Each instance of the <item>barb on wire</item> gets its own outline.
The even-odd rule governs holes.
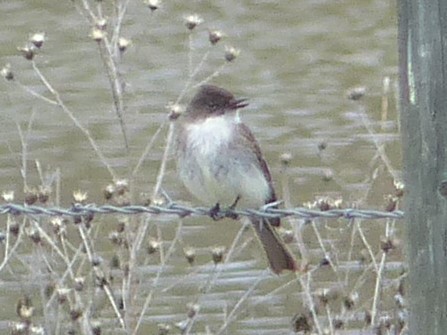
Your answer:
[[[19,204],[8,203],[0,205],[0,214],[27,215],[66,216],[74,216],[94,214],[119,214],[130,215],[134,214],[173,215],[180,217],[193,216],[211,216],[216,217],[216,208],[198,207],[190,207],[173,203],[168,204],[164,206],[147,206],[133,205],[120,207],[111,205],[101,205],[89,204],[85,205],[79,204],[75,204],[70,208],[31,206]],[[401,219],[405,216],[403,211],[392,211],[392,212],[373,210],[349,209],[335,209],[323,211],[301,207],[286,209],[271,208],[266,206],[261,209],[226,209],[220,210],[217,214],[218,217],[226,217],[245,216],[263,218],[282,218],[291,216],[305,219],[320,218],[342,218],[349,219],[353,218],[372,219]]]

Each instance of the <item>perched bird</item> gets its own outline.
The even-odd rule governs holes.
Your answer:
[[[266,204],[277,201],[269,169],[256,140],[249,128],[240,119],[237,110],[248,105],[245,99],[236,99],[228,90],[212,85],[202,85],[192,99],[185,112],[178,120],[178,125],[176,145],[176,154],[179,177],[190,192],[201,201],[216,208],[222,207],[259,208]],[[272,271],[278,274],[284,270],[296,271],[297,267],[294,258],[281,240],[274,228],[280,226],[280,218],[269,219],[249,218],[265,250]]]

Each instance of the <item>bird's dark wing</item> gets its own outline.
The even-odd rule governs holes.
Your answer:
[[[265,200],[265,204],[271,203],[277,200],[275,192],[271,175],[269,169],[268,165],[263,156],[259,145],[256,139],[251,131],[248,126],[243,123],[237,123],[238,130],[238,134],[245,138],[244,144],[250,146],[247,151],[253,152],[256,156],[259,166],[265,178],[268,182],[270,190],[270,196]],[[279,218],[277,219],[269,220],[271,225],[275,226],[279,226],[280,222]]]

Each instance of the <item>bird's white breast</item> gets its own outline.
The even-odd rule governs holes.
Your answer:
[[[236,125],[239,121],[237,115],[233,114],[207,118],[203,121],[183,124],[184,130],[184,151],[178,153],[179,175],[185,185],[193,195],[210,206],[218,203],[222,206],[229,206],[240,196],[238,204],[241,207],[258,207],[264,204],[270,195],[270,187],[260,167],[259,162],[249,146],[242,143],[235,145],[235,141],[245,141],[238,133]]]
[[[226,116],[212,117],[208,118],[199,123],[191,123],[186,125],[186,129],[188,134],[188,142],[190,146],[195,148],[200,151],[201,155],[205,156],[208,155],[215,155],[221,148],[229,143],[231,139],[234,127],[233,124],[234,120],[234,116],[231,118],[225,115]]]

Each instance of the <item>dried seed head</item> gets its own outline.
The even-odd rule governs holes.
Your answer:
[[[119,310],[124,311],[124,301],[122,296],[120,295],[118,299],[117,303]],[[126,275],[127,277],[127,274]]]
[[[292,230],[288,229],[280,228],[280,230],[279,231],[284,243],[289,244],[294,242],[295,240],[294,232]]]
[[[88,196],[87,192],[83,192],[83,191],[78,190],[74,192],[73,193],[73,197],[75,202],[78,203],[83,204],[87,200]]]
[[[48,201],[52,191],[50,187],[48,186],[39,186],[38,197],[39,201],[44,204]]]
[[[11,68],[10,64],[6,64],[0,71],[1,76],[4,78],[6,79],[4,80],[10,81],[14,79],[14,75],[11,69]]]
[[[372,320],[372,316],[370,311],[366,310],[364,314],[364,321],[367,326],[371,325]]]
[[[292,327],[294,332],[299,333],[297,332],[302,332],[305,334],[310,333],[312,329],[312,323],[311,318],[303,313],[301,313],[295,315],[292,320]]]
[[[82,223],[82,216],[74,216],[73,219],[74,224],[78,224]]]
[[[14,201],[14,191],[3,191],[2,193],[2,197],[5,202],[10,202]]]
[[[104,31],[95,27],[96,28],[93,28],[90,34],[90,37],[94,40],[99,43],[100,42],[106,37],[107,33]]]
[[[306,202],[305,202],[301,205],[305,208],[310,209],[316,208],[314,206],[315,202],[308,201]]]
[[[187,28],[187,29],[191,31],[203,22],[203,20],[200,16],[196,14],[192,14],[184,17],[185,25]]]
[[[347,98],[354,101],[360,100],[366,93],[366,87],[365,87],[361,86],[363,87],[355,87],[348,90],[347,94]]]
[[[41,237],[40,233],[37,229],[33,228],[28,228],[30,229],[26,229],[26,233],[27,235],[34,243],[39,244],[40,244],[42,240]]]
[[[30,326],[29,322],[15,322],[10,325],[11,333],[11,335],[25,335],[29,334]]]
[[[68,288],[58,288],[57,290],[56,288],[56,293],[58,301],[60,304],[64,304],[67,301],[68,295],[70,291]]]
[[[103,258],[98,255],[94,254],[96,255],[92,255],[92,259],[91,261],[93,266],[95,267],[101,265],[103,262]]]
[[[145,0],[144,3],[148,6],[151,11],[152,13],[160,7],[160,1],[158,0]]]
[[[240,52],[240,50],[235,48],[231,46],[227,46],[225,49],[225,53],[224,56],[226,61],[231,62],[239,56]]]
[[[200,305],[193,303],[188,303],[187,306],[188,310],[187,313],[187,317],[191,319],[195,317],[197,313],[200,309]]]
[[[41,326],[30,325],[29,332],[30,330],[30,335],[45,335],[45,331],[43,327]]]
[[[27,321],[31,319],[33,315],[34,309],[31,299],[29,296],[25,295],[19,299],[16,305],[16,311],[17,315],[21,318],[22,321]]]
[[[401,244],[400,240],[392,237],[387,237],[383,236],[382,238],[381,236],[380,245],[381,249],[384,253],[388,253],[388,252],[397,248]]]
[[[195,261],[196,253],[195,249],[192,247],[186,247],[183,249],[185,257],[187,261],[190,265],[193,265],[194,261]]]
[[[391,212],[396,210],[396,208],[398,204],[399,198],[391,194],[389,194],[384,196],[385,203],[385,211]]]
[[[57,235],[60,236],[65,236],[66,231],[65,226],[65,222],[62,217],[55,217],[51,219],[50,222],[53,228],[53,232]]]
[[[344,326],[344,321],[339,317],[334,317],[332,321],[332,322],[334,329],[342,329]]]
[[[217,30],[209,30],[209,40],[212,45],[216,45],[221,39],[223,37],[223,33],[221,31]]]
[[[103,192],[105,200],[110,200],[113,196],[115,192],[115,186],[114,184],[110,184],[106,186]]]
[[[120,246],[118,245],[122,245],[123,241],[123,239],[120,233],[116,231],[113,231],[109,233],[109,240],[114,244]]]
[[[184,113],[185,109],[185,107],[184,106],[179,104],[172,103],[165,106],[168,108],[169,112],[169,120],[171,120],[172,121],[177,119],[180,115]]]
[[[161,323],[157,325],[158,327],[158,335],[168,335],[171,328],[171,326],[165,323]]]
[[[395,195],[396,197],[400,198],[404,195],[405,189],[405,184],[403,182],[394,180]]]
[[[382,236],[380,239],[380,247],[382,251],[386,253],[393,249],[393,246],[390,238]]]
[[[17,237],[20,231],[20,226],[16,220],[12,218],[9,224],[9,229],[10,233],[16,237]]]
[[[78,320],[82,315],[82,309],[80,307],[76,307],[72,309],[71,309],[69,313],[70,315],[71,320],[74,321]]]
[[[318,148],[318,149],[320,152],[323,151],[327,148],[327,142],[325,141],[321,141],[320,143],[319,141]]]
[[[104,18],[99,18],[101,19],[97,19],[95,23],[95,27],[100,30],[105,31],[107,28],[107,20]]]
[[[319,198],[318,196],[314,203],[308,204],[307,205],[310,209],[317,208],[322,211],[327,211],[333,209],[338,209],[342,207],[342,202],[343,202],[341,198],[334,199],[330,197],[326,196],[320,196]]]
[[[148,254],[152,254],[158,251],[160,247],[160,242],[157,240],[153,238],[149,238],[149,240],[147,250]]]
[[[91,323],[91,327],[93,335],[100,335],[102,334],[101,323],[97,321],[95,321]]]
[[[95,280],[95,285],[98,287],[102,288],[107,285],[108,285],[108,282],[105,276],[105,274],[101,271],[96,271]]]
[[[339,209],[341,209],[343,206],[343,200],[342,198],[338,198],[333,200],[333,204],[334,208]]]
[[[223,259],[223,256],[226,250],[227,249],[223,246],[215,246],[217,247],[213,247],[211,251],[212,255],[212,259],[215,264],[221,263]]]
[[[293,157],[291,153],[289,152],[285,152],[280,155],[280,158],[281,164],[285,165],[289,165],[289,164]]]
[[[36,52],[36,48],[32,45],[26,45],[26,46],[18,48],[24,58],[28,60],[32,60],[34,57]]]
[[[315,205],[315,207],[319,208],[322,211],[327,211],[331,209],[332,207],[332,202],[330,198],[328,197],[320,197],[316,200]]]
[[[129,183],[127,179],[120,179],[115,181],[115,190],[118,195],[123,195],[129,192]]]
[[[329,256],[325,256],[327,257],[322,258],[320,261],[319,265],[320,267],[327,266],[331,264],[331,261]]]
[[[334,288],[328,289],[330,288],[321,288],[317,290],[316,290],[315,294],[319,302],[323,305],[327,305],[328,303],[337,299],[339,295],[337,290]]]
[[[353,308],[357,303],[359,299],[359,297],[358,292],[353,292],[348,296],[343,297],[343,304],[346,309],[349,310],[353,309]]]
[[[131,47],[131,41],[125,38],[121,37],[118,40],[118,48],[121,53],[124,53],[127,49],[130,45]]]
[[[165,203],[165,198],[164,198],[160,196],[156,196],[151,199],[151,204],[154,206],[163,206]]]
[[[33,205],[38,199],[38,193],[37,189],[33,188],[31,189],[29,189],[25,190],[25,197],[24,201],[26,205]]]
[[[129,217],[127,217],[119,221],[117,225],[116,230],[119,233],[123,233],[126,229],[126,227],[129,223]]]
[[[84,288],[85,282],[85,278],[83,277],[78,277],[74,278],[74,289],[79,292],[80,290],[81,292]]]
[[[45,33],[43,32],[38,32],[40,33],[35,33],[31,36],[30,37],[29,41],[37,48],[40,49],[42,46],[46,38],[45,37]]]

